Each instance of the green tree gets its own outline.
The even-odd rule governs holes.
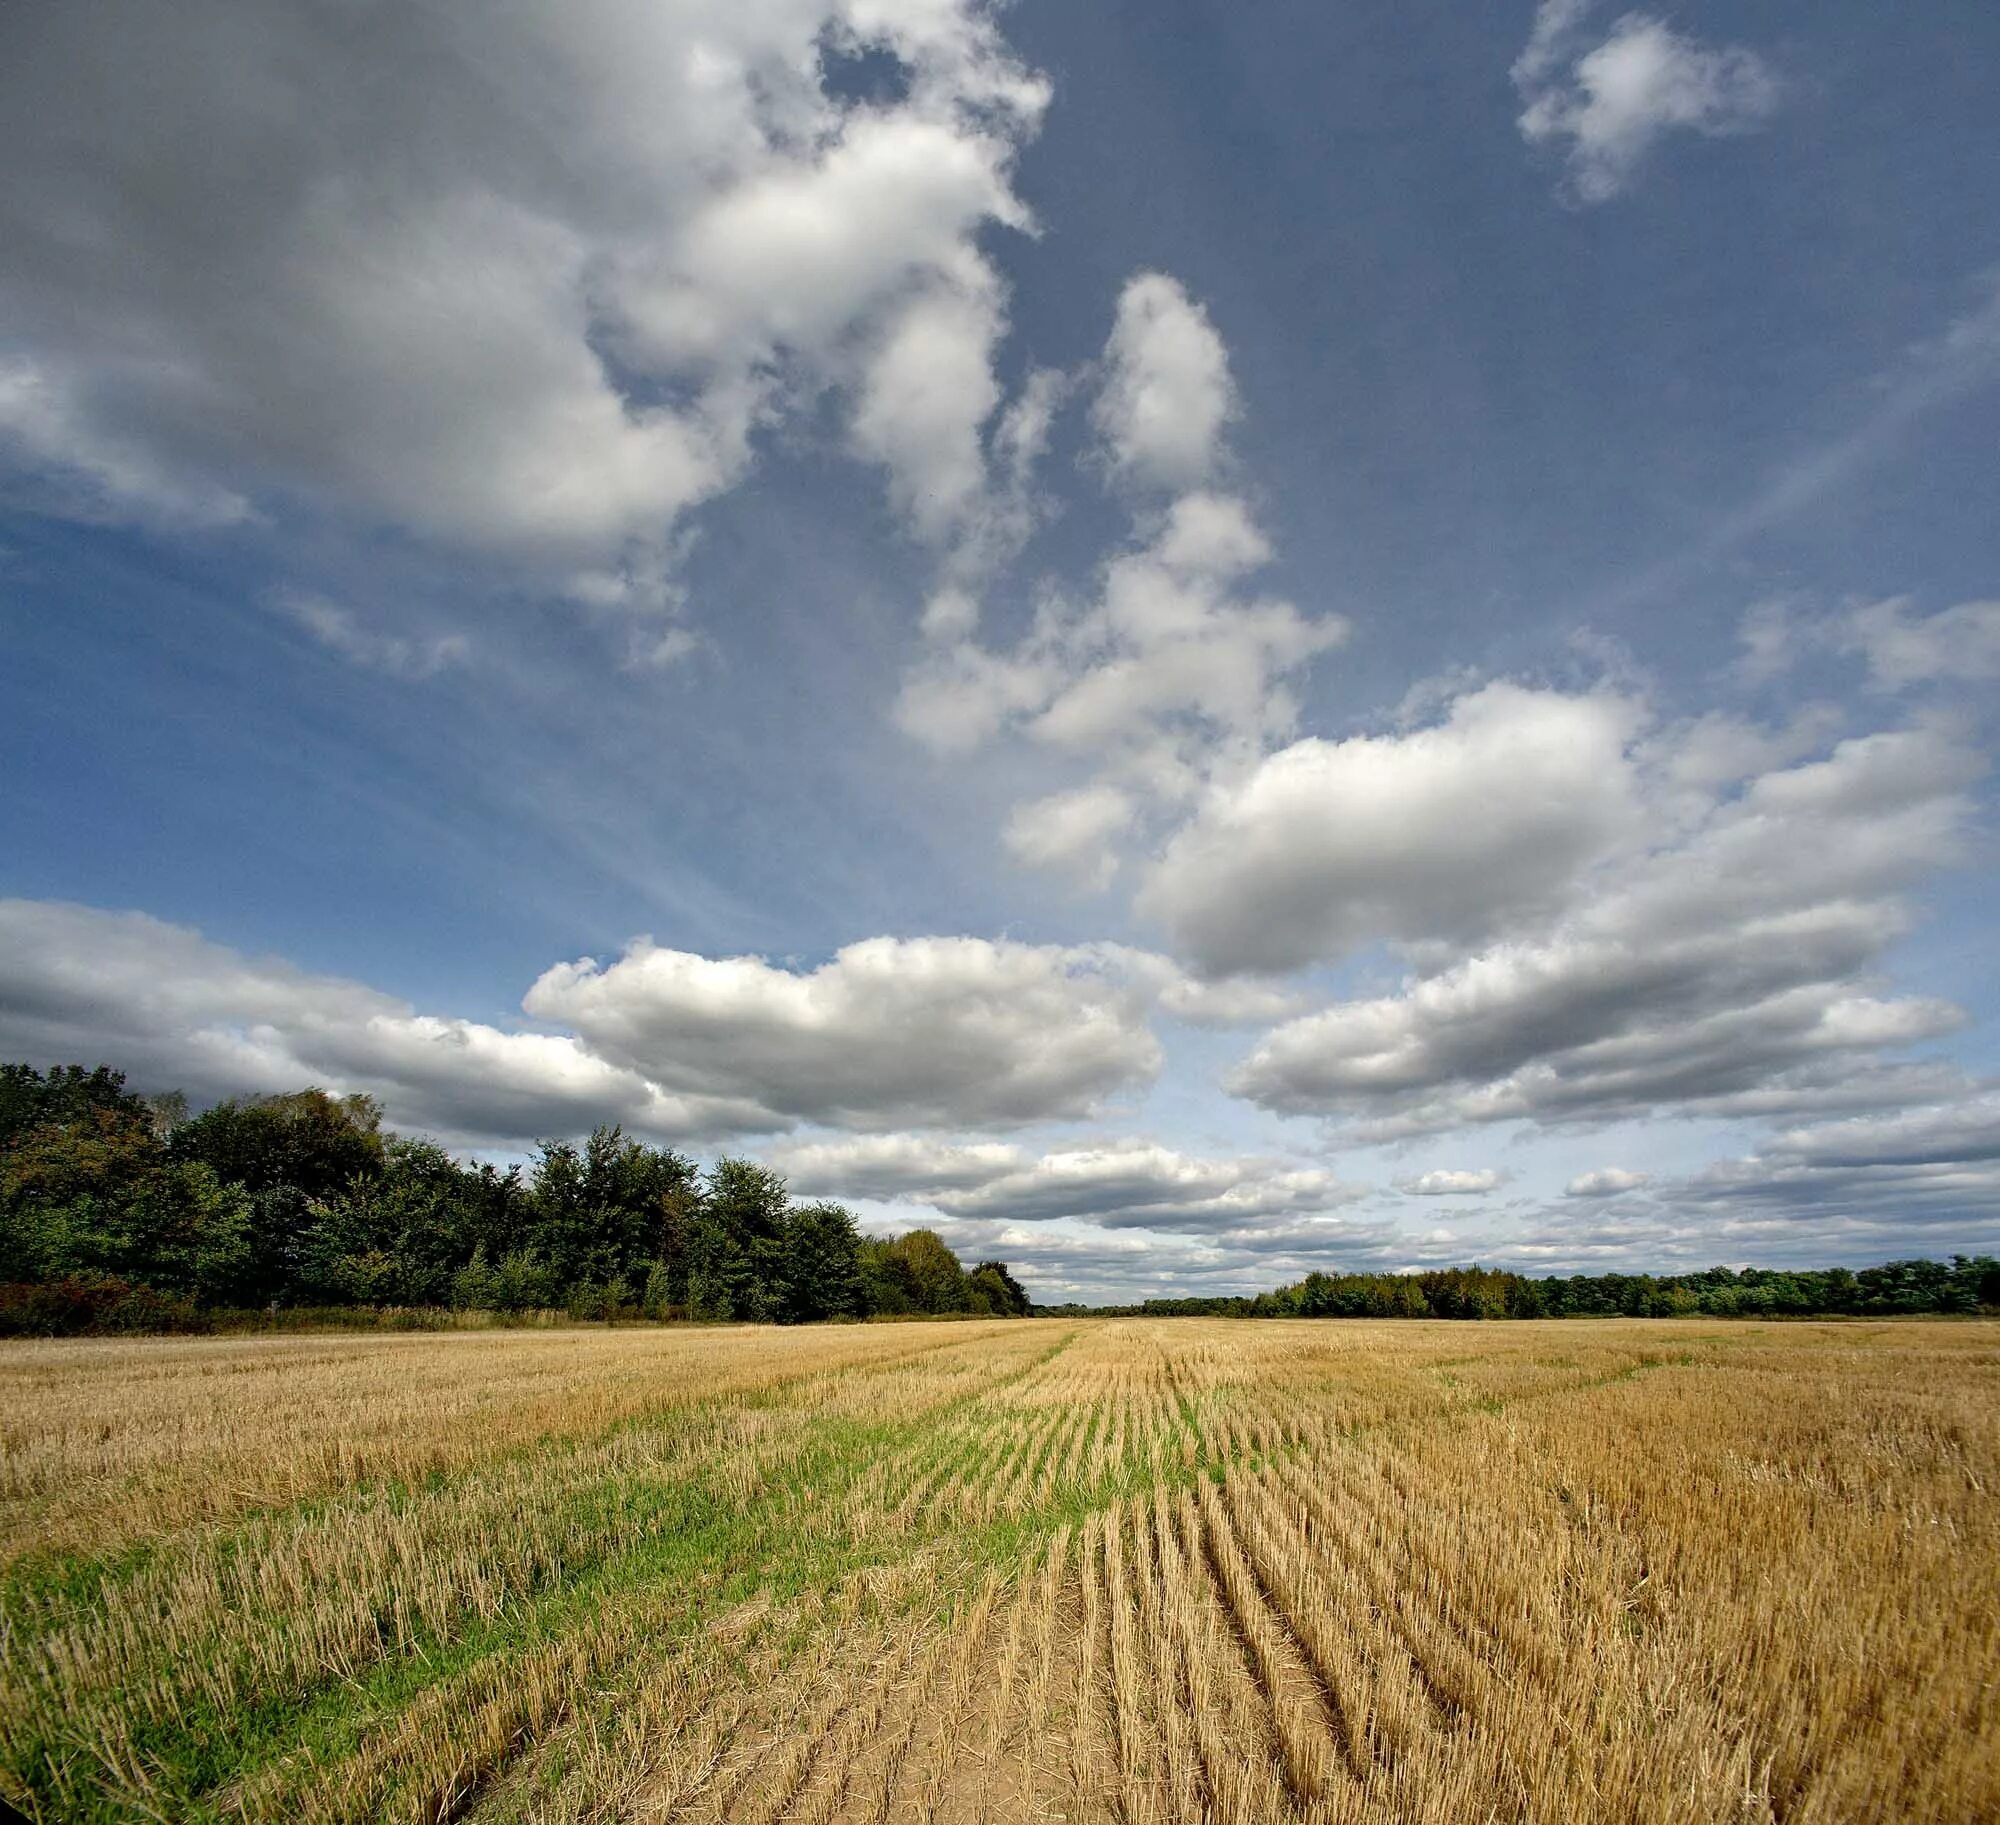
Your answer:
[[[781,1175],[747,1160],[723,1157],[709,1172],[690,1249],[688,1305],[693,1316],[765,1322],[782,1316],[786,1294],[785,1233],[788,1209],[787,1187]]]
[[[971,1306],[971,1292],[961,1263],[953,1252],[934,1231],[921,1228],[905,1233],[890,1246],[899,1258],[917,1309],[928,1314],[938,1315],[968,1311]]]
[[[396,1138],[387,1145],[380,1172],[351,1179],[342,1190],[313,1201],[295,1251],[297,1290],[310,1299],[336,1303],[391,1304],[443,1304],[453,1296],[455,1274],[477,1254],[484,1239],[478,1232],[480,1182],[434,1142]]]
[[[626,1140],[616,1125],[597,1128],[582,1147],[566,1141],[547,1141],[541,1148],[527,1196],[527,1240],[562,1287],[603,1284],[617,1278],[641,1284],[654,1260],[666,1263],[671,1278],[684,1273],[690,1218],[699,1198],[695,1166],[682,1156]]]
[[[185,1294],[205,1304],[231,1303],[240,1298],[250,1255],[251,1200],[240,1186],[222,1183],[211,1169],[198,1162],[172,1162],[144,1178],[123,1212],[123,1262],[114,1269],[161,1290]]]
[[[838,1204],[818,1203],[789,1208],[782,1229],[783,1271],[782,1315],[788,1322],[811,1322],[833,1317],[859,1314],[863,1308],[863,1287],[860,1266],[861,1239],[852,1214]]]
[[[643,1316],[657,1322],[670,1317],[676,1304],[672,1279],[666,1263],[657,1260],[649,1268],[641,1291],[640,1308]]]
[[[493,1309],[502,1313],[513,1314],[547,1308],[556,1302],[555,1279],[531,1249],[516,1249],[502,1257],[494,1270]]]
[[[499,1277],[487,1259],[483,1243],[476,1245],[472,1258],[453,1276],[451,1303],[459,1310],[491,1311],[499,1308]]]
[[[357,1179],[380,1172],[386,1155],[379,1104],[367,1096],[335,1097],[316,1087],[286,1094],[222,1102],[173,1128],[166,1143],[172,1158],[206,1163],[221,1180],[242,1185],[252,1196],[275,1187],[291,1186],[313,1199],[333,1194]]]
[[[64,1128],[89,1124],[99,1113],[143,1119],[150,1117],[147,1101],[126,1091],[124,1074],[101,1065],[87,1070],[82,1065],[54,1066],[46,1074],[25,1063],[0,1063],[0,1151],[10,1150],[33,1129],[49,1126]]]
[[[860,1244],[858,1264],[862,1287],[863,1308],[867,1313],[888,1316],[902,1316],[917,1313],[921,1308],[904,1258],[888,1239],[863,1237]]]
[[[0,1159],[0,1277],[36,1282],[78,1273],[110,1274],[213,1302],[239,1297],[248,1261],[249,1201],[239,1186],[223,1184],[207,1166],[166,1156],[143,1103],[123,1095],[116,1073],[77,1069],[44,1079],[31,1126],[16,1125]],[[9,1088],[16,1114],[37,1092],[17,1071]]]
[[[993,1260],[979,1263],[968,1276],[974,1309],[982,1309],[996,1316],[1025,1316],[1029,1303],[1026,1293],[1003,1262]]]

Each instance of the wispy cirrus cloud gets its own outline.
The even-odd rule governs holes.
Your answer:
[[[315,592],[288,589],[275,592],[271,602],[280,614],[304,630],[320,646],[355,665],[412,680],[423,680],[468,658],[472,643],[461,632],[420,634],[387,631],[364,623],[354,610]]]

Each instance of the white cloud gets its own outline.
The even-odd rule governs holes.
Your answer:
[[[822,1195],[893,1202],[986,1185],[1023,1167],[1027,1157],[1018,1146],[999,1142],[951,1143],[911,1134],[882,1134],[779,1145],[769,1154],[770,1164],[786,1175],[794,1193],[807,1196]]]
[[[1783,674],[1793,662],[1797,646],[1794,604],[1785,598],[1772,598],[1753,603],[1741,616],[1738,629],[1738,644],[1742,649],[1732,668],[1739,681],[1755,688]]]
[[[114,1061],[150,1088],[181,1087],[198,1096],[268,1091],[310,1082],[382,1095],[394,1121],[460,1138],[519,1141],[613,1119],[652,1135],[689,1138],[784,1131],[806,1122],[868,1131],[920,1126],[995,1127],[1091,1115],[1112,1095],[1150,1083],[1162,1055],[1146,1020],[1160,983],[1160,961],[1111,947],[1066,949],[967,939],[874,939],[848,947],[815,971],[794,972],[755,958],[708,959],[637,942],[608,967],[587,959],[554,966],[529,989],[526,1011],[565,1032],[514,1031],[420,1011],[362,984],[244,955],[150,916],[40,901],[0,900],[0,1054],[43,1062]]]
[[[1037,741],[1075,752],[1142,756],[1135,778],[1146,778],[1143,761],[1162,736],[1180,736],[1182,762],[1198,762],[1217,742],[1279,738],[1292,727],[1297,706],[1276,680],[1347,637],[1347,624],[1336,616],[1309,621],[1290,602],[1248,595],[1244,581],[1268,562],[1271,551],[1240,498],[1198,493],[1179,497],[1142,547],[1116,556],[1104,567],[1101,598],[1057,633],[1061,661],[1054,688],[1025,729]]]
[[[929,649],[905,676],[894,714],[902,730],[940,752],[967,752],[1007,731],[1093,765],[1090,781],[1017,808],[1005,834],[1009,851],[1031,866],[1059,866],[1101,888],[1118,865],[1102,841],[1160,807],[1184,803],[1220,765],[1240,765],[1291,733],[1298,709],[1286,677],[1347,638],[1348,624],[1336,614],[1311,619],[1286,600],[1256,593],[1253,578],[1272,561],[1273,551],[1244,498],[1213,485],[1226,457],[1222,431],[1236,408],[1224,349],[1206,315],[1171,278],[1146,272],[1125,286],[1092,412],[1112,475],[1169,498],[1136,507],[1132,543],[1103,562],[1094,596],[1079,603],[1045,588],[1029,629],[1006,651],[977,641],[977,607],[963,591],[941,591],[923,618]],[[1033,378],[1002,425],[1002,440],[1038,449],[1047,424]],[[1017,534],[1030,516],[1023,482],[1013,483],[1010,525]]]
[[[1528,45],[1513,66],[1512,77],[1524,106],[1518,126],[1530,144],[1567,142],[1570,187],[1580,202],[1603,202],[1623,189],[1644,157],[1663,135],[1678,129],[1714,138],[1753,131],[1767,120],[1781,100],[1782,86],[1762,58],[1742,46],[1709,49],[1647,14],[1627,13],[1592,48],[1580,51],[1580,31],[1591,0],[1542,0]]]
[[[960,938],[872,939],[848,946],[814,970],[793,971],[754,957],[711,959],[638,940],[608,966],[587,958],[548,969],[523,1000],[529,1014],[571,1027],[596,1054],[673,1090],[747,1100],[766,1110],[771,1128],[809,1121],[867,1130],[911,1126],[1000,1126],[1092,1114],[1112,1094],[1151,1082],[1162,1060],[1147,1021],[1150,996],[1109,951]]]
[[[1502,1174],[1496,1169],[1434,1169],[1399,1184],[1398,1188],[1410,1196],[1448,1196],[1484,1194],[1497,1188],[1502,1182]]]
[[[1922,1165],[2000,1161],[2000,1091],[1989,1090],[1949,1103],[1869,1115],[1780,1131],[1762,1149],[1767,1158],[1783,1159],[1819,1169]]]
[[[1811,705],[1780,726],[1766,727],[1724,712],[1707,712],[1690,723],[1666,730],[1655,750],[1641,749],[1641,760],[1655,760],[1669,783],[1702,795],[1821,752],[1842,727],[1843,714],[1831,705]]]
[[[1164,1011],[1192,1025],[1214,1027],[1257,1026],[1294,1016],[1302,1010],[1302,999],[1296,992],[1276,982],[1249,977],[1209,980],[1189,976],[1176,969],[1159,992],[1159,1003]]]
[[[1991,1247],[2000,1241],[2000,1093],[1988,1088],[1948,1101],[1898,1112],[1874,1113],[1779,1132],[1751,1157],[1722,1162],[1671,1189],[1674,1207],[1728,1233],[1794,1235],[1804,1230],[1842,1249],[1841,1259],[1867,1254],[1941,1252],[1947,1247]]]
[[[1668,1177],[1606,1167],[1571,1180],[1562,1201],[1542,1206],[1539,1222],[1504,1244],[1504,1259],[1541,1271],[1686,1271],[1716,1264],[1796,1266],[1861,1265],[1911,1256],[1990,1251],[2000,1245],[2000,1091],[1958,1077],[1921,1104],[1797,1126],[1771,1134],[1747,1157],[1721,1160],[1692,1175]]]
[[[1269,553],[1244,504],[1232,496],[1186,495],[1150,524],[1146,542],[1108,561],[1097,600],[1075,609],[1051,600],[1012,653],[997,653],[966,640],[927,657],[908,674],[896,710],[904,731],[943,751],[968,750],[1010,726],[1049,747],[1102,760],[1112,775],[1107,783],[1168,796],[1184,795],[1219,748],[1284,736],[1293,725],[1297,708],[1278,680],[1347,637],[1347,624],[1336,615],[1309,620],[1287,601],[1250,595],[1245,582]]]
[[[1510,74],[1517,88],[1540,88],[1556,77],[1572,43],[1575,31],[1594,6],[1597,0],[1541,0],[1532,23],[1530,39],[1513,66]]]
[[[1853,606],[1835,614],[1810,615],[1794,605],[1774,602],[1756,605],[1744,618],[1738,637],[1745,651],[1735,670],[1745,683],[1757,686],[1794,669],[1813,656],[1832,653],[1861,658],[1867,666],[1870,685],[1882,693],[1905,693],[1915,688],[1987,684],[2000,677],[2000,602],[1969,601],[1926,615],[1917,613],[1911,596],[1899,596]]]
[[[953,585],[948,585],[937,590],[926,604],[921,620],[921,629],[927,639],[948,643],[967,640],[976,631],[980,610],[978,600],[966,589]]]
[[[1672,815],[1645,815],[1653,847],[1612,860],[1576,882],[1569,904],[1538,933],[1507,937],[1413,974],[1394,993],[1342,1003],[1275,1029],[1237,1071],[1231,1087],[1274,1111],[1342,1116],[1377,1139],[1506,1119],[1596,1120],[1660,1108],[1748,1115],[1859,1107],[1936,1092],[1940,1069],[1884,1063],[1883,1053],[1954,1030],[1964,1018],[1955,1006],[1929,997],[1886,998],[1874,977],[1887,948],[1908,929],[1907,889],[1958,855],[1980,759],[1949,731],[1920,727],[1844,741],[1826,758],[1773,770],[1708,799],[1696,817],[1675,797]]]
[[[978,430],[997,402],[990,357],[1005,326],[999,284],[976,243],[984,225],[1029,226],[1009,169],[1048,101],[974,0],[533,1],[496,12],[392,7],[357,18],[232,0],[191,0],[168,15],[132,0],[77,0],[22,37],[0,71],[0,235],[10,251],[0,295],[17,355],[0,380],[0,429],[21,460],[78,477],[98,502],[180,519],[241,518],[249,499],[297,499],[508,561],[551,583],[653,573],[671,553],[674,521],[742,478],[760,425],[814,406],[829,385],[852,396],[856,441],[889,469],[892,497],[927,538],[972,514],[985,477]],[[829,62],[854,53],[893,55],[906,78],[896,99],[848,103],[829,79]]]
[[[769,1124],[765,1113],[751,1102],[698,1093],[672,1094],[593,1054],[573,1037],[502,1031],[483,1023],[419,1014],[409,1004],[350,980],[314,974],[279,959],[246,957],[191,930],[148,917],[51,902],[0,900],[0,1053],[41,1063],[114,1062],[142,1089],[180,1088],[197,1098],[288,1089],[312,1082],[337,1091],[363,1090],[382,1097],[392,1122],[461,1141],[520,1142],[613,1119],[655,1136],[681,1137]]]
[[[1175,491],[1197,488],[1208,482],[1222,455],[1222,431],[1236,407],[1225,347],[1203,308],[1190,299],[1177,279],[1152,271],[1132,277],[1123,288],[1106,354],[1106,377],[1092,413],[1114,473],[1139,485]]]
[[[937,753],[967,753],[995,737],[1005,725],[1044,704],[1060,677],[1058,663],[1046,649],[1047,636],[1040,634],[1015,655],[999,655],[966,640],[929,656],[906,676],[893,713],[903,731]],[[949,601],[936,618],[938,627],[970,626],[975,616],[962,601]]]
[[[91,423],[71,379],[53,374],[35,361],[19,357],[0,362],[0,460],[37,476],[40,503],[58,514],[82,520],[134,517],[171,527],[234,526],[252,517],[249,503],[236,491],[181,474],[132,439]]]
[[[1018,1223],[1081,1217],[1109,1229],[1138,1227],[1191,1232],[1228,1232],[1275,1219],[1324,1213],[1367,1195],[1322,1168],[1290,1168],[1262,1159],[1199,1159],[1144,1141],[1122,1141],[1050,1152],[1023,1169],[977,1188],[939,1192],[933,1201],[952,1215],[1004,1218]]]
[[[925,1202],[954,1219],[1033,1224],[1075,1219],[1109,1229],[1138,1228],[1220,1235],[1320,1216],[1368,1195],[1322,1168],[1300,1168],[1257,1157],[1206,1158],[1184,1154],[1149,1141],[1128,1139],[1057,1148],[1032,1159],[1006,1146],[947,1144],[907,1135],[857,1138],[781,1149],[775,1159],[800,1192]]]
[[[891,501],[921,539],[946,544],[982,508],[988,477],[979,431],[999,403],[999,388],[991,370],[991,353],[1000,336],[1001,322],[992,277],[981,272],[973,285],[935,287],[913,298],[899,313],[865,367],[853,424],[857,451],[882,463],[889,472]]]
[[[1029,866],[1066,873],[1095,891],[1107,887],[1120,865],[1115,842],[1130,826],[1136,809],[1129,795],[1113,786],[1098,784],[1056,794],[1015,807],[1002,836],[1009,851]]]
[[[1644,1187],[1651,1181],[1648,1174],[1617,1167],[1606,1167],[1585,1172],[1572,1178],[1564,1187],[1564,1195],[1571,1198],[1604,1199],[1615,1197]]]
[[[1900,597],[1858,607],[1844,617],[1834,636],[1840,648],[1865,656],[1873,684],[1886,691],[1900,691],[1915,685],[1941,682],[1986,683],[2000,677],[2000,601],[1967,602],[1928,616],[1912,616],[1910,598]]]
[[[1440,725],[1402,735],[1302,740],[1209,792],[1194,819],[1173,838],[1139,896],[1140,909],[1163,922],[1179,951],[1207,971],[1283,970],[1338,956],[1372,940],[1473,939],[1561,903],[1579,872],[1629,836],[1636,818],[1635,778],[1626,750],[1644,718],[1632,701],[1605,694],[1576,697],[1497,682],[1458,699]]]
[[[281,590],[272,598],[278,611],[309,633],[319,644],[356,665],[412,680],[426,679],[450,665],[463,661],[470,651],[470,643],[462,634],[406,635],[366,627],[351,609],[309,591]]]
[[[1048,446],[1057,413],[1072,386],[1070,376],[1054,369],[1036,368],[1029,373],[995,429],[993,441],[999,463],[1011,485],[1025,490]]]

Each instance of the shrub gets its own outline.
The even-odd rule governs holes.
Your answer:
[[[34,1285],[0,1285],[0,1336],[116,1335],[149,1332],[198,1332],[210,1329],[210,1321],[189,1297],[161,1292],[115,1276],[79,1273]]]

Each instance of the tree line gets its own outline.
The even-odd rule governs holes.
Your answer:
[[[0,1065],[0,1332],[188,1328],[219,1311],[454,1308],[512,1314],[561,1310],[574,1318],[794,1322],[879,1316],[1026,1315],[1031,1304],[1005,1262],[965,1266],[935,1232],[920,1228],[890,1240],[861,1235],[851,1213],[837,1203],[793,1201],[781,1175],[746,1159],[722,1158],[704,1173],[692,1160],[600,1126],[585,1142],[545,1141],[525,1168],[462,1163],[434,1141],[386,1132],[373,1099],[309,1090],[222,1102],[193,1116],[178,1095],[139,1097],[111,1067]],[[1766,1316],[1955,1314],[2000,1306],[2000,1261],[1957,1256],[1850,1270],[1709,1269],[1694,1273],[1536,1276],[1476,1267],[1409,1273],[1320,1273],[1258,1295],[1155,1298],[1134,1305],[1033,1307],[1055,1315],[1494,1319],[1588,1316]]]
[[[219,1309],[453,1307],[513,1314],[561,1308],[574,1318],[795,1322],[900,1315],[1023,1316],[1029,1300],[1004,1262],[984,1261],[968,1270],[935,1232],[921,1228],[889,1240],[861,1235],[851,1212],[836,1203],[793,1201],[781,1175],[745,1159],[722,1158],[704,1173],[692,1160],[600,1126],[585,1142],[545,1141],[525,1168],[462,1163],[436,1142],[386,1131],[374,1100],[313,1089],[223,1102],[192,1116],[179,1095],[139,1097],[111,1067],[0,1065],[0,1331],[151,1329],[195,1325]]]
[[[1869,1316],[1973,1313],[2000,1305],[2000,1259],[1956,1255],[1948,1261],[1909,1259],[1861,1269],[1789,1270],[1717,1267],[1681,1275],[1609,1274],[1537,1277],[1476,1267],[1409,1273],[1309,1274],[1299,1282],[1256,1295],[1155,1298],[1131,1306],[1036,1308],[1050,1312],[1145,1316],[1222,1316],[1260,1318],[1406,1318],[1487,1319],[1616,1316]]]

